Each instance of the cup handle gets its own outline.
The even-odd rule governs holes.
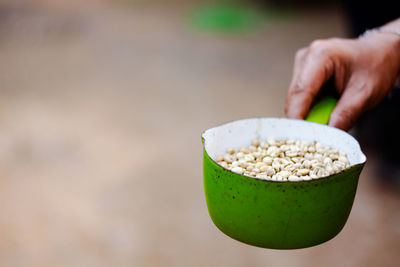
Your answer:
[[[323,124],[327,125],[329,121],[330,117],[331,114],[338,101],[335,97],[330,96],[326,96],[322,98],[322,99],[312,106],[308,114],[304,120]]]

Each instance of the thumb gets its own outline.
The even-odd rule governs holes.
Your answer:
[[[356,121],[360,116],[366,109],[370,96],[369,92],[371,92],[370,87],[371,85],[367,84],[364,79],[359,79],[353,76],[349,81],[340,98],[330,117],[329,125],[346,131],[353,127]]]

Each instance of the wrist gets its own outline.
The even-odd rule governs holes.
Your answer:
[[[391,55],[395,58],[400,68],[400,30],[389,25],[385,26],[368,30],[357,38],[361,41],[365,41],[371,44],[375,44],[379,50],[384,49],[389,49]]]
[[[381,40],[389,43],[400,52],[400,29],[395,28],[388,25],[389,26],[384,26],[366,30],[364,33],[359,36],[359,39],[368,39],[372,37],[372,38]]]

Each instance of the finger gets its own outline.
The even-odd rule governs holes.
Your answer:
[[[307,57],[309,51],[310,50],[306,47],[300,49],[296,52],[292,78],[297,77],[302,69],[305,62],[305,58]],[[293,82],[293,79],[292,80]]]
[[[291,88],[293,88],[296,83],[296,82],[301,75],[301,72],[305,63],[308,52],[309,49],[306,47],[301,49],[296,52],[293,70],[292,79],[289,86],[288,92],[286,97],[285,108],[285,113],[289,118],[289,114],[291,107],[290,102],[291,104],[291,96],[290,91],[291,93]]]
[[[353,76],[350,80],[332,113],[330,117],[329,125],[346,131],[352,128],[357,120],[360,116],[367,108],[370,97],[370,88],[372,85],[367,82],[363,79]]]
[[[315,97],[324,83],[333,75],[333,63],[330,59],[326,51],[318,50],[312,48],[303,60],[303,64],[297,64],[292,81],[289,87],[286,104],[286,115],[289,117],[303,119],[306,115]]]
[[[288,116],[289,108],[289,102],[290,98],[289,91],[290,93],[290,88],[292,88],[296,78],[297,77],[299,76],[299,72],[302,70],[305,60],[304,60],[308,52],[308,51],[307,47],[303,47],[303,48],[297,51],[295,57],[293,66],[293,70],[292,79],[289,86],[288,92],[286,96],[285,107],[285,112],[286,116]]]

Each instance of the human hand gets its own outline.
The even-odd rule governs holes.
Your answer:
[[[380,32],[372,32],[371,34],[355,39],[344,39],[336,38],[315,41],[309,46],[300,50],[296,53],[292,80],[287,95],[285,110],[286,115],[293,118],[304,119],[315,97],[325,82],[332,77],[338,92],[341,96],[330,118],[329,125],[345,130],[350,129],[362,113],[378,104],[389,92],[395,81],[400,68],[400,37],[393,34]]]

